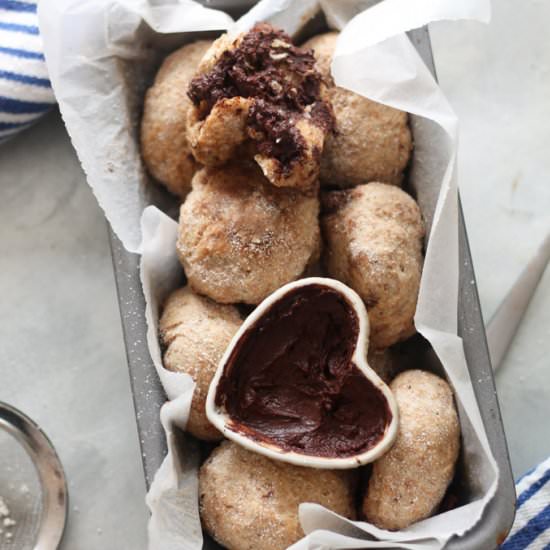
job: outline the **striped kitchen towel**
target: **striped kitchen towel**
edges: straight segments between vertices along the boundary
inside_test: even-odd
[[[42,48],[42,43],[38,28],[36,0],[0,0],[0,142],[7,139],[19,131],[28,127],[55,104],[54,96],[48,76]]]
[[[500,550],[550,550],[550,457],[534,469],[523,476],[516,485],[517,501],[516,517],[511,531],[506,541],[501,545]]]

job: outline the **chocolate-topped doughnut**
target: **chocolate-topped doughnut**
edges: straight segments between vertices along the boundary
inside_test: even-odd
[[[189,85],[188,94],[193,104],[188,118],[188,135],[195,159],[208,166],[220,165],[234,157],[238,148],[246,142],[248,152],[259,165],[267,179],[276,186],[307,188],[315,184],[319,173],[319,164],[326,135],[332,131],[334,123],[332,109],[324,97],[325,87],[321,74],[317,69],[312,52],[294,46],[287,34],[264,23],[260,23],[234,39],[224,35],[214,43],[199,66],[198,72]]]

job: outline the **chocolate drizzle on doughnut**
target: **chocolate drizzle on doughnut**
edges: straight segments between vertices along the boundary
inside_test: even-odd
[[[322,76],[316,68],[313,50],[304,50],[293,45],[287,34],[264,23],[259,23],[243,36],[236,47],[224,51],[212,69],[195,77],[191,82],[188,91],[188,96],[199,110],[202,119],[206,118],[216,103],[220,99],[236,97],[251,98],[255,100],[250,109],[247,123],[249,137],[255,142],[260,153],[279,160],[283,172],[304,153],[305,145],[303,138],[295,125],[299,117],[306,116],[326,133],[334,129],[334,117],[330,105],[321,99]]]

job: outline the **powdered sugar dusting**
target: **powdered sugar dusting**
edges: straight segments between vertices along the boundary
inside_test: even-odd
[[[8,540],[12,539],[13,535],[12,528],[17,524],[16,520],[11,517],[11,513],[7,503],[5,499],[0,496],[0,536],[4,536],[4,539]]]

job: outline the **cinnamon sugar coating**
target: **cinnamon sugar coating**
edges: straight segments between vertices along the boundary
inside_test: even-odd
[[[307,41],[302,47],[314,49],[319,70],[329,84],[327,99],[331,102],[336,122],[336,131],[328,136],[323,150],[320,176],[322,185],[345,188],[372,181],[377,181],[394,184],[401,184],[403,172],[409,161],[412,149],[412,138],[408,123],[408,116],[405,112],[386,106],[334,85],[330,72],[330,66],[338,35],[335,31],[318,35]]]
[[[309,264],[319,258],[320,234],[318,220],[319,204],[316,189],[305,193],[274,187],[263,177],[258,167],[252,164],[231,164],[220,168],[202,168],[193,178],[192,189],[180,211],[179,232],[177,251],[190,285],[195,291],[221,303],[238,303],[257,304],[282,285],[299,278]]]
[[[370,327],[369,348],[378,349],[387,347],[414,334],[413,318],[415,313],[422,268],[422,242],[424,234],[424,226],[419,208],[413,198],[396,186],[374,182],[347,190],[328,192],[323,195],[323,213],[321,222],[325,246],[323,254],[323,261],[329,275],[352,287],[363,299],[367,308]]]
[[[231,339],[242,323],[238,310],[234,306],[218,304],[209,299],[195,294],[187,285],[172,292],[166,300],[159,324],[159,333],[161,344],[164,348],[163,361],[165,369],[189,374],[196,383],[186,430],[199,439],[213,441],[221,439],[222,435],[206,418],[205,403],[210,383],[215,373],[218,363]]]
[[[232,550],[284,550],[305,535],[299,524],[298,511],[299,504],[303,502],[318,503],[347,518],[354,519],[354,502],[350,472],[305,468],[271,460],[263,456],[246,450],[234,443],[226,441],[216,448],[200,469],[199,478],[200,511],[203,526],[210,535],[223,546]]]
[[[190,183],[196,167],[186,135],[187,114],[192,102],[185,93],[201,59],[210,46],[212,42],[203,40],[186,45],[174,52],[165,59],[157,73],[153,86],[146,92],[141,128],[141,153],[148,170],[156,179],[167,187],[173,194],[184,197],[190,188]]]
[[[399,406],[400,424],[396,442],[387,454],[375,461],[362,507],[364,514],[369,521],[380,528],[392,530],[403,529],[435,513],[453,477],[460,447],[460,427],[451,389],[444,380],[426,371],[410,370],[399,374],[390,385]]]

